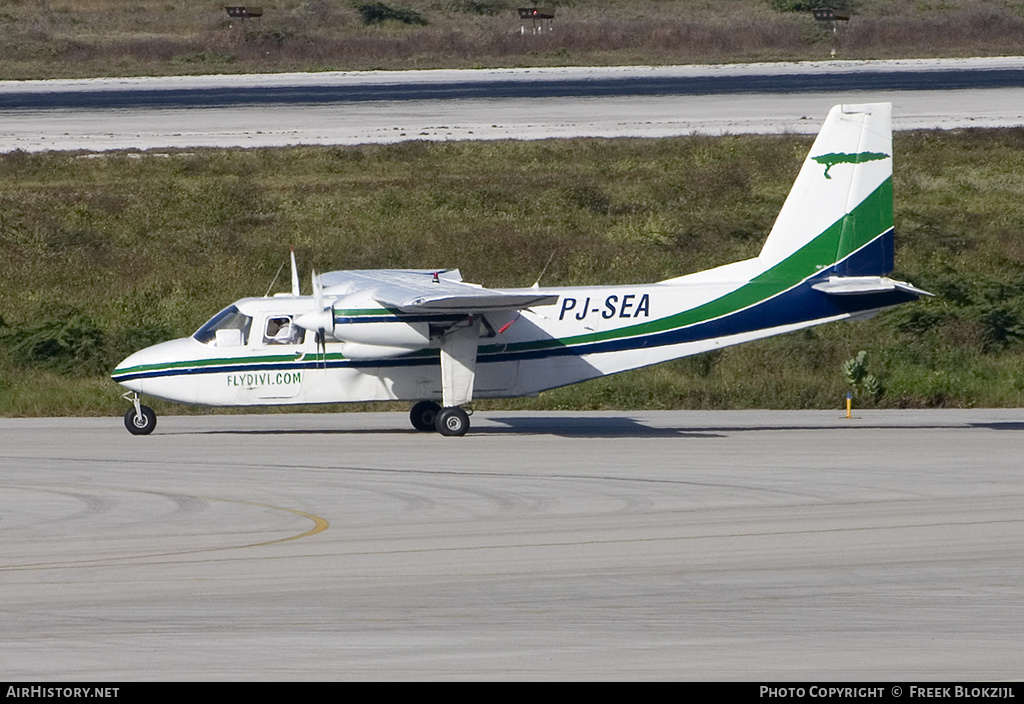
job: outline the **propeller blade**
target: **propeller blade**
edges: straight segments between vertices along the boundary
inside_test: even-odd
[[[323,337],[327,331],[334,333],[333,304],[326,303],[323,293],[323,286],[321,281],[314,270],[312,274],[313,298],[312,311],[299,316],[295,320],[296,324],[308,330],[319,330]]]
[[[290,256],[291,268],[291,275],[292,295],[296,297],[300,297],[300,292],[299,281],[296,262],[294,251],[294,248],[291,248]]]
[[[323,287],[322,282],[316,273],[315,268],[312,272],[312,286],[315,308],[318,311],[322,311],[324,307]]]

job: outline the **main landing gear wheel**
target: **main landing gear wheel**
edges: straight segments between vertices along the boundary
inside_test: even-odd
[[[469,416],[464,410],[458,407],[448,407],[440,410],[436,420],[436,430],[441,434],[447,436],[461,436],[465,435],[469,428]]]
[[[437,428],[436,423],[438,414],[441,410],[441,406],[433,401],[425,400],[417,403],[413,406],[410,412],[410,419],[413,426],[416,430],[424,432],[434,432]]]
[[[142,405],[137,414],[134,407],[129,409],[124,416],[124,420],[125,426],[129,432],[134,435],[147,435],[153,432],[156,426],[157,420],[155,412],[149,407]]]

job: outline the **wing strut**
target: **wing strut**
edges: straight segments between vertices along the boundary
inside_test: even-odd
[[[460,324],[444,334],[441,340],[442,402],[444,407],[460,406],[472,401],[479,335],[479,322],[471,315],[467,324]]]
[[[459,407],[472,401],[479,339],[479,320],[474,316],[470,316],[468,320],[453,327],[441,337],[441,347],[442,407],[437,417],[437,430],[446,435],[464,435],[469,426],[468,415]]]

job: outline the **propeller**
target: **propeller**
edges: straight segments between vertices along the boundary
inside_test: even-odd
[[[312,274],[312,283],[314,302],[314,309],[319,312],[319,326],[316,337],[317,343],[317,353],[321,360],[324,368],[326,368],[326,325],[324,319],[324,314],[326,313],[329,318],[329,324],[333,332],[333,304],[325,311],[322,282],[313,269]]]
[[[322,282],[313,270],[312,275],[313,301],[313,311],[299,316],[295,320],[295,324],[308,330],[316,331],[317,356],[326,366],[326,336],[329,329],[333,333],[334,321],[333,305],[325,305]]]

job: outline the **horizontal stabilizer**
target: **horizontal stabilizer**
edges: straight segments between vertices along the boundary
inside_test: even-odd
[[[887,277],[872,276],[838,277],[833,276],[826,281],[814,284],[812,288],[825,294],[839,296],[865,295],[887,293],[897,290],[917,296],[933,296],[928,292],[917,288],[907,283],[894,280]]]

